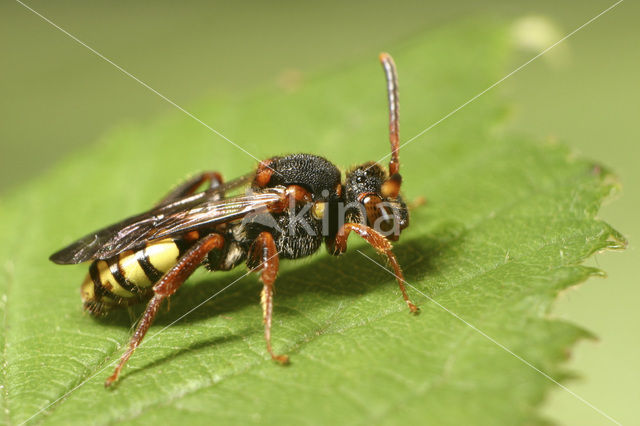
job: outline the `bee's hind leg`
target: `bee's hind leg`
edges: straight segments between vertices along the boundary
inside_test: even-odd
[[[175,293],[184,282],[197,268],[210,251],[216,249],[221,249],[224,245],[224,236],[217,234],[211,234],[204,237],[198,241],[180,257],[177,264],[167,271],[157,283],[153,287],[154,295],[149,302],[141,320],[140,321],[134,334],[130,340],[128,348],[121,358],[114,372],[105,382],[105,386],[107,387],[117,380],[120,372],[125,364],[142,341],[145,335],[153,321],[162,302],[168,297]]]

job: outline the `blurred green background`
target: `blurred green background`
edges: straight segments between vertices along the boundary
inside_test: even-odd
[[[287,1],[271,4],[254,1],[238,3],[116,2],[38,1],[27,4],[186,109],[202,98],[222,96],[230,100],[257,87],[281,85],[371,57],[414,35],[468,16],[519,20],[526,17],[524,31],[546,28],[540,46],[548,46],[613,4],[614,0],[521,2],[505,1],[357,2],[326,1],[318,4]],[[512,126],[516,131],[562,140],[584,155],[597,160],[617,173],[623,185],[622,197],[602,209],[601,215],[632,241],[626,252],[600,254],[589,262],[607,271],[607,280],[593,280],[561,296],[552,315],[573,321],[600,336],[599,342],[583,342],[575,348],[569,367],[582,377],[567,384],[572,390],[624,424],[639,424],[636,406],[640,398],[640,327],[638,275],[639,256],[634,244],[640,231],[637,213],[640,207],[637,120],[640,110],[640,84],[637,77],[640,66],[640,32],[637,28],[640,6],[631,0],[627,0],[497,87],[513,109]],[[76,148],[96,142],[106,131],[122,123],[143,121],[174,111],[174,107],[117,70],[16,2],[10,0],[0,3],[0,148],[0,194],[18,190],[22,182],[47,170]],[[543,411],[562,424],[601,424],[606,420],[560,387],[553,392]],[[514,59],[513,69],[535,55],[537,51],[522,49]],[[464,109],[439,125],[455,127],[457,116],[466,113]],[[225,134],[225,122],[207,123]],[[425,128],[442,117],[424,117]],[[486,88],[480,87],[469,98]],[[428,143],[428,134],[420,143]]]

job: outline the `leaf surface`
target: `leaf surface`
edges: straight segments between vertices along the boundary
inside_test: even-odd
[[[560,366],[573,342],[590,334],[573,325],[547,318],[557,293],[600,272],[579,264],[593,252],[621,245],[623,240],[610,226],[596,219],[598,208],[615,184],[607,172],[597,165],[574,156],[564,146],[533,141],[508,133],[505,102],[494,89],[401,150],[405,198],[427,197],[427,204],[412,211],[411,224],[395,247],[421,315],[410,316],[392,277],[357,251],[381,261],[353,237],[350,251],[338,260],[323,253],[299,262],[284,262],[278,279],[273,333],[276,351],[290,354],[293,364],[285,369],[268,360],[264,346],[258,279],[242,268],[226,273],[196,273],[171,301],[170,311],[163,310],[114,389],[104,390],[103,383],[128,340],[131,321],[124,311],[98,321],[82,314],[78,290],[87,268],[55,266],[47,261],[48,255],[81,235],[149,207],[180,179],[201,170],[218,170],[229,179],[252,170],[256,161],[185,115],[176,112],[151,123],[122,127],[4,199],[0,213],[3,241],[0,283],[3,330],[2,399],[6,423],[59,424],[154,423],[317,423],[528,424],[542,422],[535,410],[553,383],[487,338],[488,336],[559,381],[566,377]],[[340,71],[311,78],[293,91],[271,88],[230,99],[219,99],[196,106],[191,112],[260,159],[292,152],[316,152],[345,167],[382,157],[388,152],[385,91],[382,72],[373,51],[370,60]],[[466,23],[433,31],[391,51],[400,70],[401,138],[406,141],[503,76],[513,51],[504,25]],[[235,280],[239,281],[170,327],[165,328]]]

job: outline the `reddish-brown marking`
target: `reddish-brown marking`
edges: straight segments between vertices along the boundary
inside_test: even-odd
[[[390,176],[390,178],[385,181],[382,185],[381,189],[382,195],[386,198],[397,198],[399,194],[401,186],[402,180],[401,176],[397,173]]]
[[[270,166],[272,162],[271,160],[265,160],[260,162],[256,172],[256,176],[254,180],[255,184],[259,187],[263,188],[267,186],[274,172],[274,171]]]
[[[274,213],[280,213],[286,211],[290,206],[294,206],[300,203],[312,202],[313,200],[310,192],[298,185],[289,185],[282,194],[280,199],[274,202],[269,205],[269,212]]]
[[[341,183],[339,183],[336,185],[335,192],[338,198],[341,198],[342,196],[342,187]]]
[[[139,345],[143,339],[154,319],[163,300],[175,293],[184,282],[195,270],[210,251],[214,249],[221,249],[224,245],[224,237],[218,234],[210,234],[199,241],[192,247],[179,259],[178,263],[165,273],[161,279],[153,287],[154,295],[149,302],[142,318],[134,334],[130,340],[128,349],[122,356],[114,372],[105,382],[105,386],[107,387],[117,380],[120,372],[125,364]]]
[[[184,237],[183,237],[185,241],[195,241],[199,239],[200,237],[200,233],[197,231],[191,231],[184,234]]]
[[[278,272],[279,264],[279,259],[275,242],[272,235],[268,232],[261,232],[252,245],[250,254],[253,260],[260,262],[261,280],[263,282],[262,299],[264,331],[267,349],[273,360],[277,361],[283,364],[288,363],[289,359],[287,355],[276,355],[273,351],[271,341],[271,334],[273,303],[274,283]]]
[[[378,205],[382,201],[380,197],[374,193],[363,193],[358,195],[358,201],[364,205],[367,217],[367,224],[373,225],[379,216]]]
[[[388,260],[392,267],[404,299],[412,313],[417,313],[419,309],[409,298],[404,283],[405,282],[401,268],[395,256],[391,250],[392,246],[390,242],[384,236],[373,229],[365,225],[354,223],[345,223],[338,232],[334,244],[334,250],[339,253],[344,253],[347,248],[347,240],[350,232],[354,231],[381,254],[386,255]]]
[[[191,231],[184,235],[183,239],[190,242],[198,240],[200,237],[200,235],[198,231],[194,230],[195,231]]]
[[[312,202],[312,197],[310,192],[301,186],[297,185],[290,185],[286,188],[285,193],[288,198],[293,200],[297,203],[304,202]]]

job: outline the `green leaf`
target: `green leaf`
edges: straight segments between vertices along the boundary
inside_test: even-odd
[[[574,325],[547,318],[557,293],[600,272],[580,265],[593,252],[623,244],[622,236],[595,217],[601,202],[616,184],[604,168],[574,156],[564,146],[527,140],[506,131],[506,104],[493,89],[401,150],[405,195],[409,199],[425,196],[427,204],[412,211],[411,225],[394,246],[422,315],[410,316],[392,277],[354,249],[378,260],[373,251],[353,237],[350,251],[339,260],[322,253],[304,261],[284,263],[278,279],[273,335],[276,351],[290,354],[293,363],[287,369],[274,364],[265,353],[257,276],[242,277],[245,267],[228,273],[197,272],[171,301],[170,311],[163,311],[112,390],[102,386],[129,338],[131,321],[124,311],[100,321],[82,314],[78,289],[87,267],[60,267],[46,261],[49,254],[83,234],[149,207],[180,179],[195,171],[215,169],[229,178],[251,171],[256,161],[179,111],[148,124],[120,128],[2,200],[0,219],[3,238],[0,286],[3,326],[2,400],[6,423],[109,423],[194,422],[339,423],[528,424],[542,422],[535,410],[554,383],[487,338],[487,335],[557,381],[568,377],[561,367],[573,342],[590,334]],[[342,167],[377,159],[388,153],[385,82],[374,52],[368,61],[335,73],[310,78],[293,91],[274,88],[232,99],[220,99],[194,107],[191,112],[260,159],[295,151],[322,154]],[[392,50],[400,72],[402,140],[418,133],[503,76],[514,49],[504,25],[467,23],[434,31]],[[236,279],[236,283],[170,327],[165,328]]]

